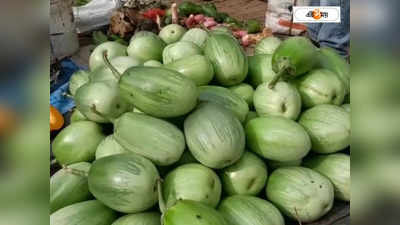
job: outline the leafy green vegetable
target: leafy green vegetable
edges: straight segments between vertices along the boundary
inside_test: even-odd
[[[189,16],[191,14],[196,14],[203,13],[203,11],[202,7],[194,3],[185,1],[186,2],[181,3],[178,7],[179,13],[181,16]]]
[[[261,31],[261,27],[260,23],[256,20],[248,20],[246,23],[246,28],[248,32],[248,33],[252,34],[253,33],[257,33]]]
[[[201,6],[203,11],[203,14],[210,17],[217,18],[218,13],[216,7],[214,3],[206,3]]]

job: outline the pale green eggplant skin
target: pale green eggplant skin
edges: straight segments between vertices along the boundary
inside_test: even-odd
[[[266,54],[272,55],[282,42],[279,38],[272,36],[262,39],[260,42],[259,41],[255,47],[255,55]]]
[[[248,57],[249,65],[248,78],[253,87],[256,88],[261,84],[265,82],[270,82],[276,75],[276,74],[272,69],[272,55],[266,54],[261,54],[259,55],[250,56]]]
[[[286,167],[275,170],[270,176],[266,188],[266,193],[267,197],[275,206],[279,208],[282,213],[291,218],[306,223],[313,222],[319,219],[327,213],[332,208],[334,200],[334,189],[332,183],[323,175],[308,168],[300,167]]]
[[[162,166],[170,165],[178,161],[182,155],[185,149],[185,138],[183,132],[174,125],[166,121],[146,115],[142,113],[136,113],[130,112],[123,115],[114,122],[114,137],[117,142],[126,149],[130,151],[143,156],[149,159],[157,165]]]
[[[204,49],[204,53],[210,60],[213,65],[215,73],[216,79],[221,85],[226,86],[232,86],[240,83],[246,78],[248,71],[248,60],[245,54],[243,49],[235,39],[228,35],[224,34],[217,33],[213,33],[207,38]]]
[[[254,106],[258,115],[261,117],[274,116],[281,116],[292,120],[296,120],[300,114],[302,106],[301,96],[295,86],[289,83],[283,81],[279,81],[275,86],[271,88],[268,83],[264,83],[258,86],[254,94]]]
[[[244,126],[250,121],[253,119],[257,118],[258,116],[258,114],[254,111],[249,111],[249,113],[247,115],[245,120],[243,124],[244,124]]]
[[[231,165],[239,160],[244,151],[245,145],[245,134],[241,123],[231,112],[218,105],[211,103],[207,103],[201,105],[191,114],[184,120],[184,132],[187,145],[190,151],[197,160],[204,165],[211,168],[220,169]]]
[[[100,123],[110,123],[112,120],[117,118],[124,113],[132,109],[132,106],[125,100],[120,96],[118,83],[111,81],[103,81],[99,82],[91,82],[84,85],[77,90],[75,97],[75,101],[77,109],[87,118],[92,121]]]
[[[282,167],[286,167],[301,166],[303,161],[303,159],[300,159],[296,160],[283,162],[270,160],[267,161],[267,165],[271,168],[273,169],[277,169]]]
[[[158,61],[154,60],[147,60],[149,61],[144,62],[143,66],[154,67],[161,67],[164,65]]]
[[[193,28],[189,30],[182,36],[181,41],[188,41],[192,42],[197,45],[201,48],[203,48],[207,39],[209,35],[208,35],[207,31],[204,30],[199,28]]]
[[[172,171],[167,175],[163,184],[163,194],[167,208],[171,207],[176,204],[180,200],[191,200],[204,203],[211,207],[215,208],[218,204],[221,197],[222,187],[221,182],[217,174],[213,170],[198,163],[193,163],[187,164],[178,167]]]
[[[61,131],[52,142],[52,150],[55,157],[57,161],[60,165],[66,165],[74,163],[83,162],[92,162],[95,158],[95,154],[98,144],[106,137],[102,132],[101,126],[93,122],[89,121],[79,121],[70,124]]]
[[[240,195],[237,195],[228,197],[223,200],[218,208],[218,210],[224,217],[230,225],[285,225],[284,219],[282,215],[278,209],[271,203],[263,199],[256,197],[252,196]]]
[[[88,188],[88,182],[86,176],[79,175],[69,172],[65,169],[59,169],[50,179],[50,203],[49,201],[50,214],[62,208],[72,204],[88,200],[91,198],[91,195]],[[79,170],[88,173],[91,166],[91,164],[87,162],[82,162],[69,165],[68,168]]]
[[[350,145],[351,124],[350,115],[346,110],[339,106],[331,105],[318,105],[304,112],[300,117],[299,122],[305,129],[308,133],[311,139],[312,143],[312,151],[323,154],[334,153],[344,149]]]
[[[186,76],[195,82],[197,86],[206,85],[213,79],[214,75],[214,71],[213,67],[211,63],[205,56],[201,55],[195,55],[177,60],[171,63],[165,65],[165,68],[171,69],[176,71]]]
[[[118,143],[115,139],[113,135],[110,135],[101,141],[96,150],[96,155],[95,153],[96,160],[104,157],[117,154],[128,153],[129,151],[127,150]]]
[[[304,128],[294,121],[283,117],[278,117],[270,116],[268,117],[259,117],[252,120],[246,125],[246,130],[247,144],[250,150],[267,159],[279,161],[291,161],[300,159],[307,155],[311,148],[311,143],[310,138]]]
[[[343,104],[342,107],[343,108],[349,113],[351,113],[351,105],[349,104]]]
[[[79,121],[84,121],[88,120],[79,110],[75,108],[73,112],[70,117],[70,123],[73,123]]]
[[[163,27],[159,33],[159,36],[167,45],[170,44],[174,43],[180,40],[182,37],[187,31],[187,29],[182,26],[178,24],[170,24],[164,27]]]
[[[166,64],[173,62],[180,59],[195,55],[202,55],[202,49],[192,42],[186,41],[180,41],[169,45],[164,49],[163,54],[163,63]]]
[[[69,225],[73,224],[86,225],[109,225],[117,219],[117,213],[103,205],[102,203],[96,200],[88,201],[77,203],[63,208],[55,212],[50,215],[50,225]]]
[[[318,50],[311,42],[308,38],[304,37],[297,36],[295,37],[290,37],[283,41],[275,51],[272,57],[272,67],[274,72],[278,74],[283,71],[285,72],[283,75],[284,78],[292,78],[297,77],[309,71],[315,67],[317,63]]]
[[[70,94],[74,96],[76,92],[80,87],[88,82],[89,82],[89,75],[90,73],[88,71],[80,70],[74,73],[73,73],[69,81],[69,90]]]
[[[128,68],[141,65],[143,62],[140,60],[134,57],[130,56],[118,56],[110,60],[110,64],[121,74],[125,72]],[[118,79],[119,80],[107,66],[101,66],[95,70],[90,73],[90,82],[109,81],[113,81],[118,82]]]
[[[164,225],[190,225],[194,224],[199,225],[230,225],[225,219],[220,212],[213,208],[205,204],[199,202],[187,200],[180,201],[174,206],[168,209],[164,216],[163,221]]]
[[[229,195],[256,195],[260,193],[265,186],[268,176],[268,172],[267,167],[263,160],[254,154],[250,152],[245,152],[238,162],[232,165],[223,169],[220,173],[221,178],[223,186],[223,190]]]
[[[253,87],[250,85],[245,83],[241,83],[241,84],[230,87],[229,89],[233,92],[239,95],[242,99],[246,101],[249,107],[253,105],[253,101],[254,91]]]
[[[322,104],[342,105],[345,95],[345,88],[343,84],[337,76],[332,72],[328,70],[324,69],[316,69],[309,72],[295,81],[298,90],[301,96],[303,108],[310,108],[314,106]]]
[[[154,33],[149,32],[147,33],[142,33],[139,35],[135,35],[131,40],[129,45],[127,49],[128,56],[132,56],[144,62],[150,60],[156,60],[161,62],[162,60],[162,53],[166,45],[162,39]]]
[[[346,94],[350,94],[350,66],[342,56],[337,53],[334,49],[327,47],[321,47],[319,53],[319,58],[318,62],[320,68],[324,68],[332,71],[336,73],[336,74],[343,83],[345,87]]]
[[[132,37],[131,36],[130,43],[135,40],[135,39],[144,37],[148,36],[155,37],[159,37],[156,34],[150,31],[140,31],[136,32]]]
[[[246,101],[239,96],[239,95],[228,89],[223,87],[210,85],[206,85],[208,86],[203,86],[199,87],[199,102],[208,102],[220,105],[229,110],[233,112],[236,117],[237,117],[241,123],[245,120],[247,115],[249,111],[249,107]]]
[[[115,42],[110,41],[103,43],[96,47],[91,54],[89,58],[89,67],[92,72],[96,69],[105,65],[104,63],[103,56],[103,55],[106,50],[108,59],[110,60],[118,56],[126,56],[127,54],[127,47],[123,45],[116,42]]]
[[[157,183],[159,179],[159,174],[154,164],[149,160],[139,155],[132,153],[126,153],[105,157],[97,160],[93,163],[89,172],[88,181],[90,191],[97,199],[110,208],[123,213],[135,213],[142,212],[149,209],[155,205],[158,200],[157,187]]]
[[[335,154],[323,155],[317,155],[306,159],[303,165],[320,173],[328,178],[332,183],[334,187],[335,198],[343,201],[350,202],[350,187],[351,183],[350,168],[350,156],[345,154],[339,153]]]
[[[122,97],[141,111],[152,116],[162,118],[168,118],[181,116],[186,114],[192,110],[197,105],[198,91],[196,84],[190,79],[178,72],[166,68],[148,67],[134,67],[129,69],[124,73],[119,82],[120,94]]]
[[[158,212],[142,212],[144,213],[129,214],[121,217],[112,223],[111,225],[161,225],[161,214]]]

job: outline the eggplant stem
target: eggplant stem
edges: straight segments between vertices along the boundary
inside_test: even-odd
[[[157,188],[159,200],[159,207],[162,214],[164,215],[164,213],[165,213],[167,209],[163,195],[162,190],[162,180],[161,178],[157,180]]]
[[[300,219],[299,218],[298,212],[296,208],[297,207],[294,207],[295,213],[296,214],[295,217],[297,221],[299,224],[300,225],[302,225],[302,223]]]
[[[68,173],[73,174],[79,176],[86,177],[88,176],[88,172],[82,170],[71,168],[65,165],[62,165],[62,169],[66,171]]]
[[[106,49],[104,52],[103,50],[103,60],[106,66],[111,70],[113,74],[116,78],[118,80],[120,79],[122,75],[118,71],[110,62],[108,58],[108,54]]]
[[[279,71],[269,83],[269,85],[268,85],[270,89],[274,89],[274,88],[276,84],[282,76],[286,73],[287,73],[287,70],[290,66],[290,62],[286,59],[282,59],[282,60],[279,64]]]

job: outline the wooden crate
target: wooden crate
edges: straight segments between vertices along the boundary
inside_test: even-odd
[[[213,2],[217,7],[219,11],[228,13],[231,16],[237,19],[242,20],[254,19],[258,21],[263,24],[265,23],[265,14],[267,10],[267,1],[255,0],[214,0],[210,1],[198,0],[189,0],[189,1],[197,3],[208,2]],[[177,0],[176,3],[181,3],[188,0]]]

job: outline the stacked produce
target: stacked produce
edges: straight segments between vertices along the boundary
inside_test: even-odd
[[[331,210],[335,198],[342,201],[350,201],[350,159],[348,154],[341,152],[350,146],[350,122],[349,105],[343,105],[345,97],[350,93],[348,64],[331,49],[318,49],[304,37],[292,37],[282,41],[271,36],[257,44],[255,56],[246,56],[240,44],[231,33],[224,31],[211,31],[198,28],[188,29],[175,24],[167,26],[157,35],[148,31],[137,32],[128,46],[113,42],[106,42],[98,46],[90,57],[90,71],[81,71],[74,74],[70,82],[70,89],[77,106],[71,119],[71,124],[61,131],[51,145],[56,161],[64,167],[51,178],[50,187],[51,225],[160,225],[283,225],[287,221],[311,222],[319,219]]]

